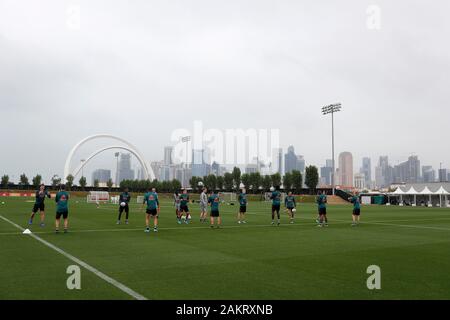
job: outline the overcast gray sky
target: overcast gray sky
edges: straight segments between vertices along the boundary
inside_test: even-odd
[[[308,164],[322,165],[330,155],[330,121],[321,115],[320,108],[325,104],[341,101],[344,109],[336,118],[336,152],[352,151],[357,169],[363,156],[370,156],[374,165],[380,155],[389,155],[393,164],[405,160],[412,153],[419,155],[423,165],[450,167],[450,150],[444,140],[448,140],[450,58],[450,2],[446,0],[418,0],[268,1],[258,0],[124,1],[0,0],[0,136],[2,141],[0,174],[7,173],[16,179],[22,171],[31,176],[41,172],[47,182],[54,172],[62,175],[65,158],[71,147],[84,137],[97,133],[109,133],[119,135],[135,144],[150,161],[162,159],[164,146],[170,144],[170,133],[179,128],[192,129],[194,120],[202,120],[206,128],[280,128],[282,146],[294,145],[297,152],[304,155]],[[381,10],[380,30],[367,27],[369,5],[377,5]],[[112,163],[110,154],[99,158],[92,166],[104,166]],[[76,24],[78,8],[80,24]]]

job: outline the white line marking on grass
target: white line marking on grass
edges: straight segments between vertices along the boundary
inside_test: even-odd
[[[375,225],[387,226],[398,227],[410,228],[423,229],[427,229],[445,231],[450,231],[450,228],[444,228],[427,226],[407,225],[390,223],[376,222],[360,222],[360,224]],[[393,222],[398,221],[409,221],[411,222],[415,220],[393,220]],[[332,220],[334,221],[338,221],[342,222],[345,220]],[[440,219],[435,219],[438,220]]]
[[[93,267],[81,260],[73,256],[68,253],[45,240],[36,235],[32,233],[33,234],[28,235],[40,242],[46,246],[54,250],[79,265],[83,267],[97,276],[103,280],[114,286],[137,300],[147,300],[147,298],[129,288],[123,284],[105,274]],[[22,227],[18,225],[6,218],[0,215],[0,218],[6,222],[7,222],[14,226],[19,230],[24,231]]]

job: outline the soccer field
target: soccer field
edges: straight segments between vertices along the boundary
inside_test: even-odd
[[[299,204],[295,224],[289,225],[287,214],[282,211],[282,226],[271,226],[270,202],[250,202],[246,225],[238,225],[235,218],[236,206],[222,205],[220,209],[224,224],[223,229],[213,229],[199,222],[198,205],[190,204],[194,219],[191,225],[177,225],[171,201],[163,200],[161,209],[159,233],[144,234],[144,215],[134,197],[129,225],[116,225],[117,206],[108,204],[100,207],[85,203],[85,199],[71,199],[70,204],[70,230],[68,234],[54,234],[54,201],[46,201],[47,209],[46,226],[40,229],[37,215],[31,229],[38,239],[22,233],[13,223],[25,228],[33,204],[18,198],[2,198],[6,203],[0,206],[0,285],[0,299],[135,299],[131,293],[117,288],[117,282],[148,299],[234,299],[450,299],[450,209],[370,206],[362,208],[362,225],[351,228],[351,205],[328,206],[329,228],[316,228],[316,206],[312,204]],[[81,267],[81,290],[67,290],[67,266],[76,265],[67,255],[74,257],[114,280],[112,284],[86,268]],[[368,290],[366,283],[369,276],[366,271],[371,264],[381,267],[381,290]]]

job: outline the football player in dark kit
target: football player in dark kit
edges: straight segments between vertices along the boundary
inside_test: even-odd
[[[281,198],[281,194],[279,190],[279,189],[278,185],[275,189],[272,189],[272,194],[270,199],[272,200],[272,223],[270,224],[274,225],[275,223],[275,213],[277,213],[277,225],[280,225],[280,214]]]
[[[55,201],[57,205],[57,208],[55,224],[56,229],[55,230],[56,233],[59,233],[60,221],[61,216],[63,217],[64,221],[64,233],[68,233],[68,208],[69,194],[66,190],[66,186],[65,185],[61,185],[61,189],[57,194],[55,198]]]
[[[128,224],[129,212],[129,203],[131,199],[131,195],[128,188],[125,188],[123,192],[120,194],[119,199],[119,214],[117,224],[120,224],[121,222],[121,217],[123,212],[125,211],[126,215],[125,225],[126,224]]]
[[[46,197],[51,198],[51,197],[50,193],[46,190],[45,189],[45,185],[41,183],[39,190],[36,191],[35,198],[36,199],[32,211],[29,221],[29,225],[33,224],[33,219],[35,215],[39,210],[40,214],[40,226],[43,227],[45,226],[44,222],[45,216],[45,199]]]

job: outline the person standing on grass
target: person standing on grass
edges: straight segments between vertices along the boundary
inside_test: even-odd
[[[180,217],[179,224],[181,224],[181,218],[183,214],[184,212],[185,214],[185,223],[188,224],[189,224],[190,219],[190,215],[188,206],[190,198],[187,192],[187,189],[183,189],[183,191],[181,195],[180,196]]]
[[[201,210],[200,218],[200,222],[203,223],[207,221],[207,210],[208,204],[207,187],[203,188],[202,192],[200,196],[200,212]]]
[[[243,188],[240,193],[238,197],[239,204],[240,206],[238,214],[238,222],[239,224],[243,223],[244,224],[246,223],[245,216],[247,209],[247,197],[246,190],[247,189]]]
[[[124,192],[121,193],[119,197],[119,214],[117,224],[120,224],[121,222],[121,217],[123,212],[125,211],[126,215],[126,218],[125,223],[128,224],[129,212],[129,203],[131,199],[131,195],[128,188],[126,188],[125,187]],[[122,204],[125,204],[123,207]]]
[[[291,191],[289,191],[289,192],[285,199],[285,205],[290,219],[290,223],[293,224],[294,222],[294,212],[296,209],[296,204],[295,195],[294,197]]]
[[[158,233],[158,217],[160,210],[160,206],[158,196],[155,188],[152,188],[145,194],[143,203],[142,208],[143,210],[144,205],[147,204],[146,215],[146,227],[145,232],[148,233],[150,232],[150,217],[153,217],[154,227],[153,231]]]
[[[69,194],[66,190],[66,186],[64,185],[65,184],[61,185],[60,190],[57,194],[55,198],[55,201],[57,205],[56,217],[55,226],[55,232],[59,234],[60,220],[61,216],[63,217],[64,221],[64,233],[68,233],[68,208]]]
[[[211,209],[210,218],[211,228],[214,228],[215,220],[217,220],[217,228],[220,228],[222,223],[219,211],[220,199],[219,195],[213,191],[212,191],[210,196],[208,200],[209,205],[210,203]]]
[[[319,214],[319,220],[318,227],[328,226],[327,213],[326,207],[327,201],[327,197],[324,191],[317,197],[317,202]]]
[[[40,226],[43,227],[45,226],[44,222],[45,216],[45,201],[46,197],[51,198],[51,197],[50,193],[46,190],[45,189],[45,185],[41,184],[35,195],[35,201],[29,221],[29,225],[32,225],[35,214],[39,211],[40,213]]]
[[[275,221],[275,213],[277,213],[277,224],[279,227],[280,223],[280,214],[281,198],[281,194],[279,190],[279,189],[278,185],[276,188],[272,188],[271,201],[272,199],[272,223],[270,224],[274,225],[275,224],[274,219]]]
[[[360,213],[361,205],[359,196],[357,192],[354,195],[354,196],[349,199],[352,204],[353,202],[352,225],[352,226],[356,226],[359,225],[360,219]]]
[[[181,224],[181,220],[180,205],[180,196],[178,191],[175,191],[175,192],[173,196],[174,204],[176,211],[176,215],[178,223]]]

